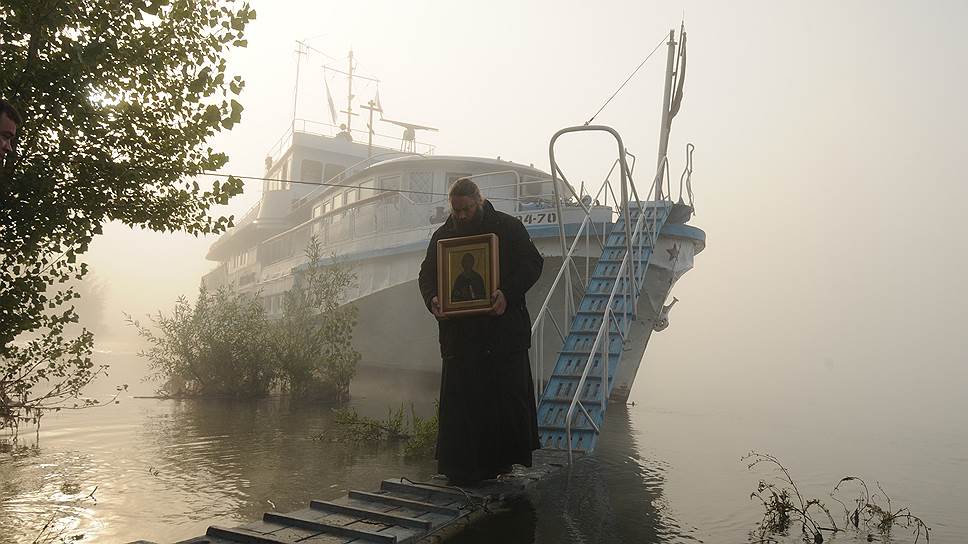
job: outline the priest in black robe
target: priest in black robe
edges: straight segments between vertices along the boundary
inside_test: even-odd
[[[528,352],[531,340],[531,322],[524,295],[540,277],[543,261],[521,220],[494,209],[491,203],[483,199],[477,185],[468,178],[456,181],[450,191],[451,213],[446,222],[433,234],[420,270],[418,283],[426,308],[437,317],[442,365],[437,448],[438,472],[446,475],[453,485],[470,484],[510,472],[513,463],[531,467],[532,451],[539,448],[535,399]],[[442,318],[437,290],[437,240],[488,233],[497,234],[499,253],[499,289],[492,294],[492,306],[489,314]]]

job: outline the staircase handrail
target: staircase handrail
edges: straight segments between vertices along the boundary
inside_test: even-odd
[[[619,156],[618,161],[621,165],[622,193],[624,201],[628,201],[626,152],[621,137],[615,129],[601,125],[584,125],[563,128],[554,134],[549,144],[549,152],[555,208],[557,213],[560,249],[563,261],[558,273],[542,305],[533,320],[532,331],[532,341],[538,335],[537,342],[531,342],[535,346],[536,356],[534,364],[536,378],[535,385],[538,398],[543,394],[543,326],[546,319],[550,318],[564,341],[561,329],[550,310],[551,301],[560,282],[564,278],[565,288],[564,306],[565,310],[565,322],[570,323],[573,316],[572,305],[574,305],[570,269],[573,263],[578,240],[584,232],[586,237],[586,252],[588,232],[594,228],[591,217],[591,206],[586,205],[566,178],[555,160],[554,146],[558,138],[566,133],[584,131],[602,131],[610,133],[617,141]],[[562,183],[575,198],[578,206],[583,210],[585,217],[569,249],[564,230],[563,200],[560,190]],[[625,214],[626,232],[630,231],[627,208]]]
[[[615,317],[613,308],[619,288],[622,284],[620,280],[628,267],[629,260],[632,255],[631,248],[635,240],[626,240],[626,251],[616,276],[616,280],[604,309],[602,323],[591,349],[565,418],[566,434],[570,462],[573,456],[573,448],[571,442],[571,429],[576,407],[580,407],[596,432],[600,432],[598,426],[590,416],[581,401],[580,396],[603,336],[610,336],[611,320]],[[607,390],[608,384],[607,379],[610,338],[602,349],[602,400],[603,410],[608,394]],[[642,232],[645,224],[645,212],[640,212],[636,222],[633,237],[638,238]],[[627,300],[631,292],[633,300],[632,310],[636,307],[635,290],[630,289],[632,282],[626,281],[624,287],[622,296]],[[623,339],[627,334],[630,322],[627,318],[629,310],[629,304],[625,304],[623,309],[625,330],[618,331]],[[657,216],[653,214],[652,228],[648,230],[650,238],[653,242],[657,237],[658,231],[655,227],[658,221]]]

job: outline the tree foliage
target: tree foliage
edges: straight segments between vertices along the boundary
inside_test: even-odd
[[[164,379],[164,384],[160,392],[169,396],[207,396],[260,397],[268,394],[277,377],[271,344],[271,328],[260,301],[255,296],[238,293],[226,288],[211,292],[202,287],[195,305],[182,296],[169,316],[159,312],[149,319],[158,332],[128,317],[150,346],[140,354],[147,359],[156,379]]]
[[[24,116],[15,150],[0,167],[0,419],[9,424],[11,416],[39,409],[37,388],[57,392],[47,400],[73,398],[98,370],[90,359],[93,338],[86,330],[75,336],[65,335],[64,326],[78,320],[71,303],[79,294],[66,283],[83,278],[87,267],[78,260],[108,220],[160,231],[184,230],[195,234],[220,232],[232,225],[232,217],[210,218],[209,209],[242,191],[241,180],[233,178],[202,187],[192,176],[223,167],[228,158],[207,145],[213,134],[239,123],[242,105],[235,99],[245,84],[227,72],[226,54],[233,47],[246,46],[242,32],[256,14],[247,4],[214,0],[11,0],[0,3],[0,94],[18,108]]]
[[[243,294],[226,287],[210,293],[203,286],[194,305],[183,297],[170,315],[160,313],[149,318],[155,329],[128,318],[151,347],[141,352],[155,372],[154,377],[166,381],[160,393],[172,396],[218,396],[257,397],[266,395],[277,384],[296,399],[345,400],[360,357],[352,346],[353,330],[356,323],[356,308],[339,303],[355,278],[349,270],[339,265],[322,266],[320,256],[320,244],[314,236],[306,251],[308,263],[296,272],[294,286],[285,295],[282,318],[269,320],[257,294]]]
[[[352,347],[353,331],[356,323],[357,309],[350,305],[339,305],[346,288],[352,284],[354,277],[349,269],[337,264],[324,267],[321,263],[321,247],[317,238],[313,236],[306,250],[307,262],[303,270],[296,275],[295,286],[285,294],[282,317],[275,325],[275,345],[285,386],[294,397],[334,397],[341,401],[348,395],[350,382],[355,373],[360,354]]]

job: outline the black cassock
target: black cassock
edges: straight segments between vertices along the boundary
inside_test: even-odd
[[[531,465],[532,451],[539,448],[534,390],[528,355],[531,337],[531,321],[525,302],[525,294],[540,277],[543,261],[524,226],[517,218],[496,210],[486,200],[480,211],[483,215],[479,224],[469,231],[457,232],[451,217],[434,233],[421,266],[418,282],[422,296],[429,311],[432,297],[437,296],[437,269],[436,248],[437,240],[492,232],[498,236],[500,275],[499,289],[505,294],[507,309],[502,316],[480,315],[450,318],[438,321],[442,366],[437,454],[438,470],[454,481],[474,481],[492,478],[513,464]]]

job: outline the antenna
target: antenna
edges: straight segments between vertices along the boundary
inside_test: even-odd
[[[417,130],[437,131],[438,129],[432,127],[382,118],[381,120],[404,128],[400,151],[405,152],[415,153],[415,136]]]
[[[348,56],[348,71],[344,71],[325,65],[323,67],[324,71],[330,71],[347,76],[348,83],[347,98],[347,105],[345,110],[340,110],[340,113],[346,113],[347,115],[345,126],[341,126],[341,135],[350,135],[352,128],[352,116],[357,115],[353,112],[352,101],[354,97],[353,92],[353,82],[354,78],[361,79],[374,82],[378,84],[380,80],[355,74],[354,59],[353,51],[350,50]]]
[[[300,69],[301,59],[305,52],[303,51],[304,43],[296,39],[297,47],[297,59],[295,85],[293,95],[293,103],[291,127],[294,132],[295,126],[295,122],[297,114],[298,95],[300,75]]]

